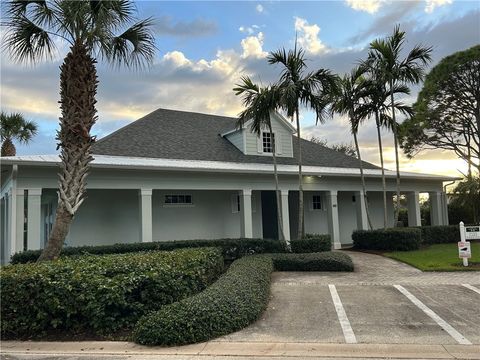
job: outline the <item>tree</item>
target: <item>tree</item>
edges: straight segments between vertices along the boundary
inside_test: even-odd
[[[51,57],[55,50],[54,39],[58,39],[69,46],[69,51],[60,68],[60,106],[61,110],[60,127],[56,137],[60,150],[59,199],[55,221],[47,244],[38,261],[58,258],[73,217],[85,198],[86,179],[89,172],[89,165],[92,160],[91,147],[95,139],[90,132],[97,119],[96,103],[97,79],[96,69],[97,57],[111,64],[137,68],[152,62],[155,52],[154,39],[152,35],[152,19],[138,20],[134,17],[135,9],[134,2],[127,0],[110,1],[62,0],[40,1],[24,1],[12,0],[7,3],[4,23],[7,29],[4,45],[15,61],[35,63],[46,57]]]
[[[365,104],[364,99],[368,94],[368,87],[366,86],[366,81],[363,76],[363,69],[359,68],[354,68],[350,74],[344,76],[340,82],[340,87],[335,99],[332,110],[342,115],[347,115],[349,119],[351,132],[354,139],[355,151],[359,160],[359,164],[362,187],[368,222],[369,228],[373,229],[371,218],[369,213],[368,202],[363,166],[358,139],[357,137],[359,126],[368,116],[368,112]]]
[[[381,68],[378,67],[376,62],[367,60],[360,63],[360,67],[368,79],[364,86],[367,88],[364,107],[365,111],[369,117],[374,117],[376,126],[380,160],[382,184],[383,202],[383,218],[384,228],[387,229],[387,197],[385,171],[383,153],[383,147],[381,133],[381,129],[385,128],[390,131],[394,125],[392,119],[389,115],[390,107],[390,101],[389,103],[390,94],[384,81]],[[395,108],[405,114],[411,114],[411,108],[396,100]],[[409,90],[406,86],[398,85],[394,87],[394,94],[410,94]]]
[[[26,120],[21,113],[14,113],[8,114],[3,111],[0,114],[0,132],[2,144],[1,149],[1,156],[16,156],[16,149],[13,140],[15,140],[22,144],[28,144],[37,133],[38,127],[35,122]]]
[[[480,220],[480,176],[468,176],[466,179],[457,184],[451,195],[450,193],[451,203],[451,207],[463,208],[471,214],[473,221],[476,225]]]
[[[280,64],[283,66],[279,80],[276,86],[279,92],[279,105],[286,113],[291,120],[296,122],[297,132],[297,144],[299,176],[299,205],[297,238],[303,238],[304,234],[304,208],[302,158],[301,139],[300,118],[299,114],[301,106],[315,110],[317,124],[324,122],[329,113],[328,108],[332,102],[333,94],[337,85],[337,77],[325,69],[321,69],[311,72],[307,72],[305,53],[303,49],[299,48],[295,45],[294,50],[289,50],[281,49],[270,53],[267,59],[270,64]]]
[[[328,141],[325,139],[323,139],[313,136],[310,139],[310,141],[320,145],[326,147],[344,154],[348,156],[354,157],[358,158],[357,153],[355,146],[351,143],[346,143],[328,144]]]
[[[411,158],[421,151],[429,149],[440,149],[452,151],[468,164],[470,177],[472,173],[472,166],[480,175],[480,44],[471,48],[446,57],[437,64],[426,77],[423,87],[414,106],[414,116],[406,120],[401,126],[401,142],[404,152]]]
[[[396,174],[397,204],[393,223],[397,224],[400,205],[400,175],[398,147],[398,125],[396,121],[394,90],[397,85],[416,84],[420,82],[423,78],[426,67],[431,60],[431,56],[432,48],[419,45],[415,45],[405,58],[401,59],[402,54],[404,51],[405,35],[405,31],[400,31],[398,24],[394,29],[393,34],[385,39],[379,39],[375,40],[371,43],[367,61],[374,63],[379,70],[386,84],[390,97],[390,112],[392,123],[392,130],[394,138],[394,142],[396,169]]]
[[[281,197],[279,187],[279,183],[277,167],[276,150],[276,143],[273,132],[271,121],[271,113],[277,110],[279,101],[278,97],[279,93],[275,86],[261,87],[253,82],[247,75],[241,79],[241,83],[236,85],[234,89],[235,94],[243,97],[243,103],[246,108],[238,115],[237,128],[242,128],[246,122],[251,120],[251,130],[259,136],[264,128],[268,129],[272,143],[272,156],[274,168],[274,172],[275,188],[277,204],[277,219],[280,241],[285,241],[288,249],[291,245],[286,240],[283,227],[281,207]]]

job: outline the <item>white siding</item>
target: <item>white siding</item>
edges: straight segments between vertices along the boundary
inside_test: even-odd
[[[281,148],[277,152],[277,156],[282,157],[293,157],[292,137],[292,133],[290,129],[282,122],[275,116],[272,116],[271,121],[272,125],[272,129],[274,133],[277,140],[277,145]],[[246,155],[263,155],[259,150],[258,143],[260,140],[259,136],[251,132],[250,129],[246,129]]]
[[[226,136],[227,139],[236,147],[241,151],[244,152],[244,140],[243,131],[245,130],[239,130]]]

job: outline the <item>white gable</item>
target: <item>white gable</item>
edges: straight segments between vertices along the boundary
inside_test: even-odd
[[[222,135],[227,139],[242,152],[247,155],[271,156],[273,154],[263,151],[263,144],[262,142],[263,132],[269,132],[268,128],[263,129],[259,136],[251,131],[251,126],[252,120],[246,122],[243,128],[231,131]],[[272,113],[271,118],[272,129],[276,143],[276,155],[280,157],[293,157],[293,134],[295,133],[295,129],[284,117],[277,113]]]

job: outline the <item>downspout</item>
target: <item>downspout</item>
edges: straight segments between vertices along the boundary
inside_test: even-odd
[[[446,191],[447,186],[453,185],[456,181],[455,180],[451,182],[444,185],[443,188],[444,192],[443,197],[444,207],[443,216],[444,224],[449,225],[448,212],[448,204],[447,189]]]
[[[17,183],[18,165],[14,164],[12,167],[12,178],[11,195],[10,218],[10,225],[9,223],[10,231],[10,255],[15,254],[16,250],[16,242],[17,236],[16,238],[17,222]]]

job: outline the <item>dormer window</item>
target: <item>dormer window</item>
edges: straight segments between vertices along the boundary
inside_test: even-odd
[[[275,134],[271,134],[270,132],[263,132],[262,135],[262,145],[263,153],[272,153],[273,151],[273,144],[275,140]]]

